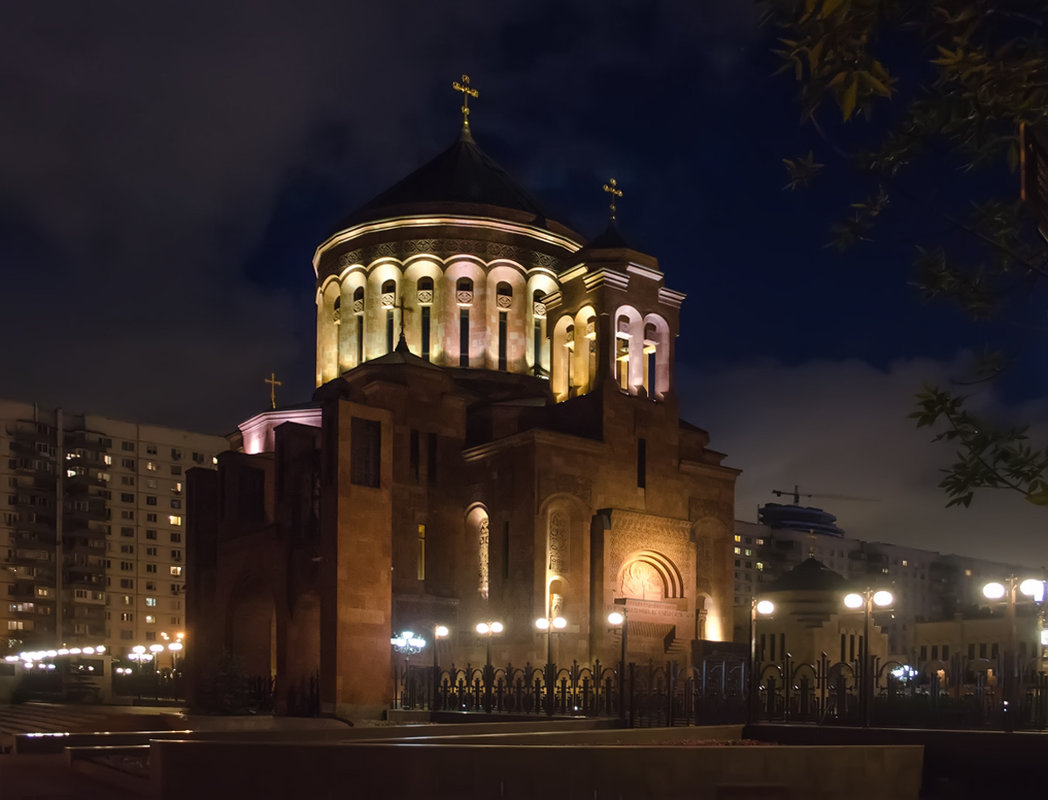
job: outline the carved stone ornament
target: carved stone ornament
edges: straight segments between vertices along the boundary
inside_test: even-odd
[[[460,305],[471,305],[473,301],[473,291],[457,291],[456,294],[457,303]]]
[[[487,599],[489,594],[489,520],[486,516],[481,519],[478,534],[478,590],[481,597]]]
[[[511,308],[512,304],[512,297],[503,295],[499,295],[497,299],[497,306],[501,309],[507,309]]]
[[[364,299],[353,300],[353,310],[354,314],[362,314],[364,311]]]
[[[555,256],[529,249],[501,243],[470,240],[444,239],[409,239],[350,250],[339,255],[337,261],[337,272],[355,264],[368,265],[379,258],[394,258],[402,261],[416,255],[431,255],[444,262],[457,255],[472,255],[489,262],[498,259],[510,260],[527,268],[540,267],[558,272],[564,268],[564,262]]]
[[[417,299],[420,304],[431,304],[433,300],[433,290],[419,290],[417,294]]]
[[[546,318],[546,307],[544,303],[540,302],[534,302],[533,307],[533,313],[535,318]]]
[[[334,309],[332,314],[332,318],[335,325],[339,325],[341,320],[341,309]]]
[[[381,296],[381,303],[382,307],[387,309],[391,309],[395,307],[395,293],[383,293]]]
[[[588,338],[592,338],[596,331],[596,323],[594,319],[591,319],[586,322],[586,328],[585,333]]]

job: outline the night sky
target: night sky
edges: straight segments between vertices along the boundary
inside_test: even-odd
[[[313,390],[315,317],[311,260],[315,248],[346,214],[448,146],[458,134],[460,98],[449,85],[467,71],[480,94],[470,119],[477,144],[544,202],[554,216],[589,237],[601,232],[608,217],[602,183],[614,175],[625,192],[618,215],[627,240],[658,258],[669,286],[687,293],[677,352],[683,416],[711,432],[711,446],[728,454],[725,463],[741,468],[736,517],[755,521],[757,504],[777,500],[770,492],[799,484],[853,536],[1035,565],[1048,564],[1047,513],[1007,493],[978,494],[972,509],[947,509],[936,482],[951,453],[905,419],[924,381],[949,382],[986,335],[946,306],[926,306],[911,286],[910,251],[924,233],[918,213],[895,211],[890,236],[845,255],[826,247],[831,223],[854,197],[846,180],[832,177],[805,193],[787,193],[782,159],[818,146],[799,125],[791,78],[774,76],[773,31],[758,24],[758,8],[745,0],[450,3],[103,3],[6,4],[0,15],[0,284],[1,397],[222,434],[267,405],[270,369],[284,381],[280,402],[304,402]],[[1044,338],[1003,393],[982,386],[978,404],[993,414],[1046,425]]]

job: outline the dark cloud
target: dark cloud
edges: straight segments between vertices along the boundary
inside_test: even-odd
[[[945,385],[959,369],[964,356],[947,363],[925,359],[901,360],[882,370],[860,360],[813,361],[794,366],[768,361],[728,367],[706,374],[683,370],[684,415],[711,432],[711,446],[728,454],[725,463],[744,469],[738,483],[736,516],[754,522],[758,505],[777,500],[771,490],[790,490],[796,484],[816,496],[802,501],[833,512],[850,537],[1034,565],[1048,564],[1048,542],[1043,537],[1045,512],[1011,491],[978,492],[971,508],[945,508],[947,498],[937,486],[943,467],[949,464],[954,452],[945,444],[931,445],[931,432],[916,429],[908,416],[914,409],[914,395],[925,382],[936,381]],[[1034,421],[1042,434],[1048,431],[1048,406],[1031,404],[1015,407],[1004,406],[989,386],[976,391],[975,408],[1003,419]]]
[[[312,252],[338,219],[448,145],[457,131],[459,101],[448,84],[467,71],[481,92],[472,120],[480,144],[569,223],[591,236],[607,221],[601,184],[614,175],[626,191],[619,214],[627,236],[659,258],[673,287],[688,292],[680,343],[686,412],[740,468],[739,516],[795,482],[820,493],[878,497],[878,502],[832,506],[850,534],[870,538],[910,537],[933,549],[994,552],[990,537],[1012,558],[1032,536],[1040,513],[1002,495],[979,497],[973,510],[943,512],[936,468],[948,457],[905,420],[916,386],[948,369],[943,357],[957,346],[953,328],[911,301],[904,259],[895,251],[833,262],[822,247],[831,213],[813,197],[783,196],[780,158],[800,147],[790,85],[770,83],[769,30],[758,27],[754,2],[617,0],[418,3],[275,2],[95,3],[8,4],[0,13],[0,263],[4,274],[0,395],[116,416],[223,433],[267,404],[270,369],[283,378],[282,401],[305,400],[313,384]],[[703,367],[713,359],[746,366]]]

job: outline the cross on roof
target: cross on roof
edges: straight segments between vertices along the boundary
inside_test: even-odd
[[[468,106],[469,97],[477,98],[479,94],[478,90],[470,87],[470,77],[466,74],[462,74],[461,81],[454,81],[452,85],[453,89],[463,94],[463,104],[460,110],[463,115],[463,127],[469,129],[469,116],[470,110]]]
[[[608,183],[603,185],[603,190],[610,195],[610,218],[613,222],[616,218],[616,206],[615,199],[623,197],[623,191],[617,187],[617,182],[615,178],[610,178]]]
[[[400,339],[405,339],[405,313],[413,313],[413,309],[406,308],[404,295],[402,292],[396,305],[400,312],[399,327],[399,335]]]
[[[282,382],[276,379],[275,372],[271,372],[271,375],[264,382],[270,385],[271,393],[271,408],[276,409],[275,396],[275,390],[277,386],[282,386]]]

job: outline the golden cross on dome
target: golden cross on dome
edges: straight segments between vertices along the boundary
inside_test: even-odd
[[[608,183],[603,185],[603,190],[610,195],[610,218],[613,222],[616,218],[616,206],[615,199],[623,197],[623,191],[617,187],[617,182],[615,178],[610,178]]]
[[[275,390],[277,386],[282,386],[282,382],[276,379],[275,372],[271,372],[271,375],[264,382],[270,385],[271,389],[271,406],[274,410],[276,408],[275,395]]]
[[[470,87],[470,77],[466,74],[461,75],[461,83],[455,80],[452,85],[453,89],[463,94],[463,104],[460,110],[463,115],[463,128],[469,128],[469,116],[470,110],[468,106],[468,101],[470,97],[478,98],[479,94],[478,90]]]

